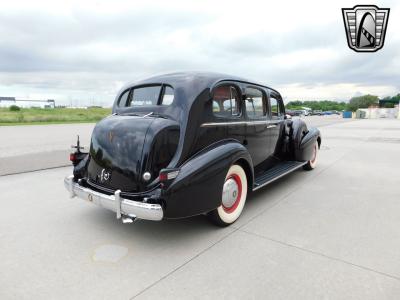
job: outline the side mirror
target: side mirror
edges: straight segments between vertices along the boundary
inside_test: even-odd
[[[288,114],[285,114],[284,119],[290,119],[288,120],[292,119],[292,116]]]

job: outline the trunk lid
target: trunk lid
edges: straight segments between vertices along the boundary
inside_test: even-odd
[[[160,167],[165,167],[172,158],[175,153],[179,137],[179,127],[175,121],[161,118],[123,115],[113,115],[100,121],[93,130],[90,149],[90,159],[88,167],[88,176],[89,182],[103,188],[114,191],[118,189],[124,192],[140,192],[145,190],[147,185],[157,177]],[[152,175],[151,180],[146,182],[142,178],[144,171],[149,171]]]
[[[129,192],[133,192],[141,189],[139,185],[141,181],[139,177],[142,164],[142,154],[148,128],[154,120],[154,118],[146,118],[134,116],[110,116],[99,122],[95,127],[92,136],[90,150],[90,160],[88,168],[88,175],[90,182],[113,190],[120,189]]]

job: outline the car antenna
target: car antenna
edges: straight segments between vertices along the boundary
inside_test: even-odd
[[[80,150],[85,148],[83,147],[81,147],[80,144],[80,139],[78,134],[77,137],[77,142],[75,146],[71,146],[71,148],[76,149],[76,152],[78,153],[82,152]]]

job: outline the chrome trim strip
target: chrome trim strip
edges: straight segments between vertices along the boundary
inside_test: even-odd
[[[283,173],[278,176],[274,177],[273,179],[262,184],[253,188],[253,191],[255,191],[276,180],[298,169],[308,163],[306,162],[308,161],[304,162],[303,162],[297,166]]]
[[[121,191],[120,190],[116,190],[118,191],[115,191],[114,195],[116,207],[116,215],[117,219],[120,219],[122,214],[121,213],[121,199],[120,195]]]
[[[236,125],[246,125],[247,122],[241,121],[237,122],[210,122],[201,124],[201,127],[208,127],[219,126]]]
[[[84,200],[91,202],[96,205],[107,209],[116,212],[117,218],[118,218],[124,215],[135,218],[157,221],[162,220],[164,215],[162,207],[160,204],[153,204],[140,202],[122,198],[120,196],[120,190],[116,191],[114,195],[106,195],[81,186],[77,183],[73,181],[73,174],[64,179],[64,184],[66,188],[70,193],[71,198],[75,197],[75,196]]]
[[[276,127],[277,125],[278,124],[274,121],[271,122],[270,120],[261,120],[257,121],[247,121],[229,122],[209,122],[201,124],[201,127],[208,127],[219,126],[238,125],[250,125],[265,124],[265,125],[273,123],[273,125],[269,125],[268,128]]]

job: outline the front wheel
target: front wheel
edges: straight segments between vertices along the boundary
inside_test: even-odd
[[[233,223],[238,219],[241,214],[246,201],[247,193],[247,180],[246,173],[240,165],[232,165],[228,171],[225,180],[223,187],[221,205],[217,208],[211,212],[209,214],[210,219],[216,224],[220,226],[227,226]]]
[[[313,147],[313,153],[312,157],[303,168],[306,170],[311,170],[315,168],[317,164],[317,159],[319,147],[318,141],[316,141]]]

